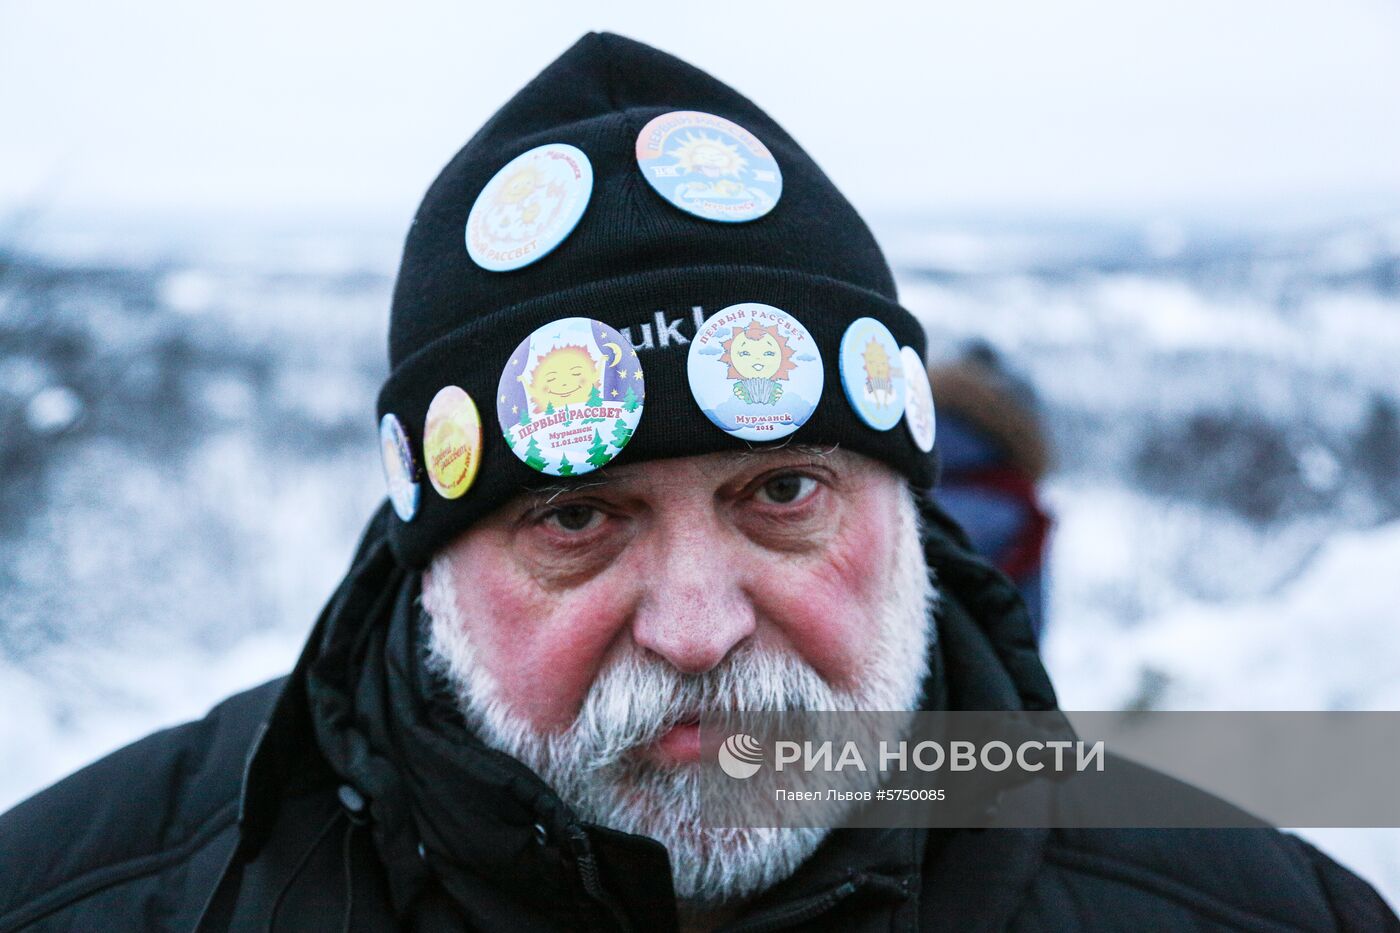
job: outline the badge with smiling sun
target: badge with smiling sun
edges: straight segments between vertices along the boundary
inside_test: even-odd
[[[687,375],[693,398],[710,421],[733,436],[752,441],[778,440],[792,433],[808,420],[821,396],[824,378],[821,356],[810,333],[794,316],[779,308],[753,301],[727,307],[705,321],[691,344],[687,361]]]
[[[639,359],[627,340],[616,329],[596,320],[580,317],[557,320],[536,330],[517,346],[500,377],[497,403],[498,417],[506,443],[519,459],[536,471],[559,476],[581,475],[605,465],[625,447],[638,426],[645,398],[645,383]]]
[[[874,318],[862,317],[852,322],[843,335],[840,346],[839,365],[843,388],[854,411],[865,424],[877,430],[888,431],[904,416],[907,381],[899,345],[890,331],[884,324]]]
[[[592,165],[582,151],[568,144],[550,143],[527,151],[504,165],[479,193],[469,213],[465,230],[466,247],[471,258],[480,267],[495,272],[509,271],[529,265],[558,247],[570,234],[583,215],[591,196],[593,180]]]
[[[708,220],[735,223],[753,221],[771,212],[782,194],[782,175],[778,164],[766,146],[749,131],[722,116],[696,111],[675,111],[655,117],[640,131],[636,143],[636,158],[642,174],[657,193],[679,209]]]

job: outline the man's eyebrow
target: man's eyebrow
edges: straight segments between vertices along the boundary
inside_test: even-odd
[[[815,459],[824,459],[837,452],[840,444],[833,444],[828,446],[800,443],[790,444],[786,443],[760,448],[752,448],[736,453],[736,459],[741,463],[756,458],[783,453],[789,453]]]
[[[587,478],[568,484],[552,484],[535,487],[527,494],[535,507],[550,504],[561,495],[581,492],[591,488],[614,486],[631,478],[631,472],[620,472],[606,467],[589,474]],[[773,457],[779,454],[787,454],[814,460],[826,459],[840,452],[840,445],[792,444],[785,443],[776,445],[737,451],[731,454],[734,463],[746,465],[754,460]]]
[[[549,504],[561,495],[583,491],[587,489],[612,485],[618,482],[619,478],[608,474],[601,470],[589,475],[589,479],[567,485],[559,484],[553,484],[537,487],[530,491],[529,496],[535,505]]]

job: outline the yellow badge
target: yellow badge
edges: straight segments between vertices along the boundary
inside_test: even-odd
[[[456,386],[446,386],[437,393],[428,409],[423,435],[423,446],[427,472],[432,486],[443,498],[454,499],[461,497],[473,483],[479,468],[483,442],[481,422],[477,406],[464,390]]]

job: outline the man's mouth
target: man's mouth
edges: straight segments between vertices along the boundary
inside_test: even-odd
[[[674,762],[691,762],[699,760],[701,754],[699,720],[698,716],[685,719],[677,723],[653,743],[659,758]]]

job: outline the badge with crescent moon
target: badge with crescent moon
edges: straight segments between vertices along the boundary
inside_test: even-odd
[[[640,420],[645,400],[645,382],[640,361],[625,337],[613,327],[591,318],[564,318],[538,328],[517,346],[501,373],[497,399],[498,419],[507,444],[519,459],[536,471],[557,476],[582,475],[601,467],[617,456],[630,440]]]

